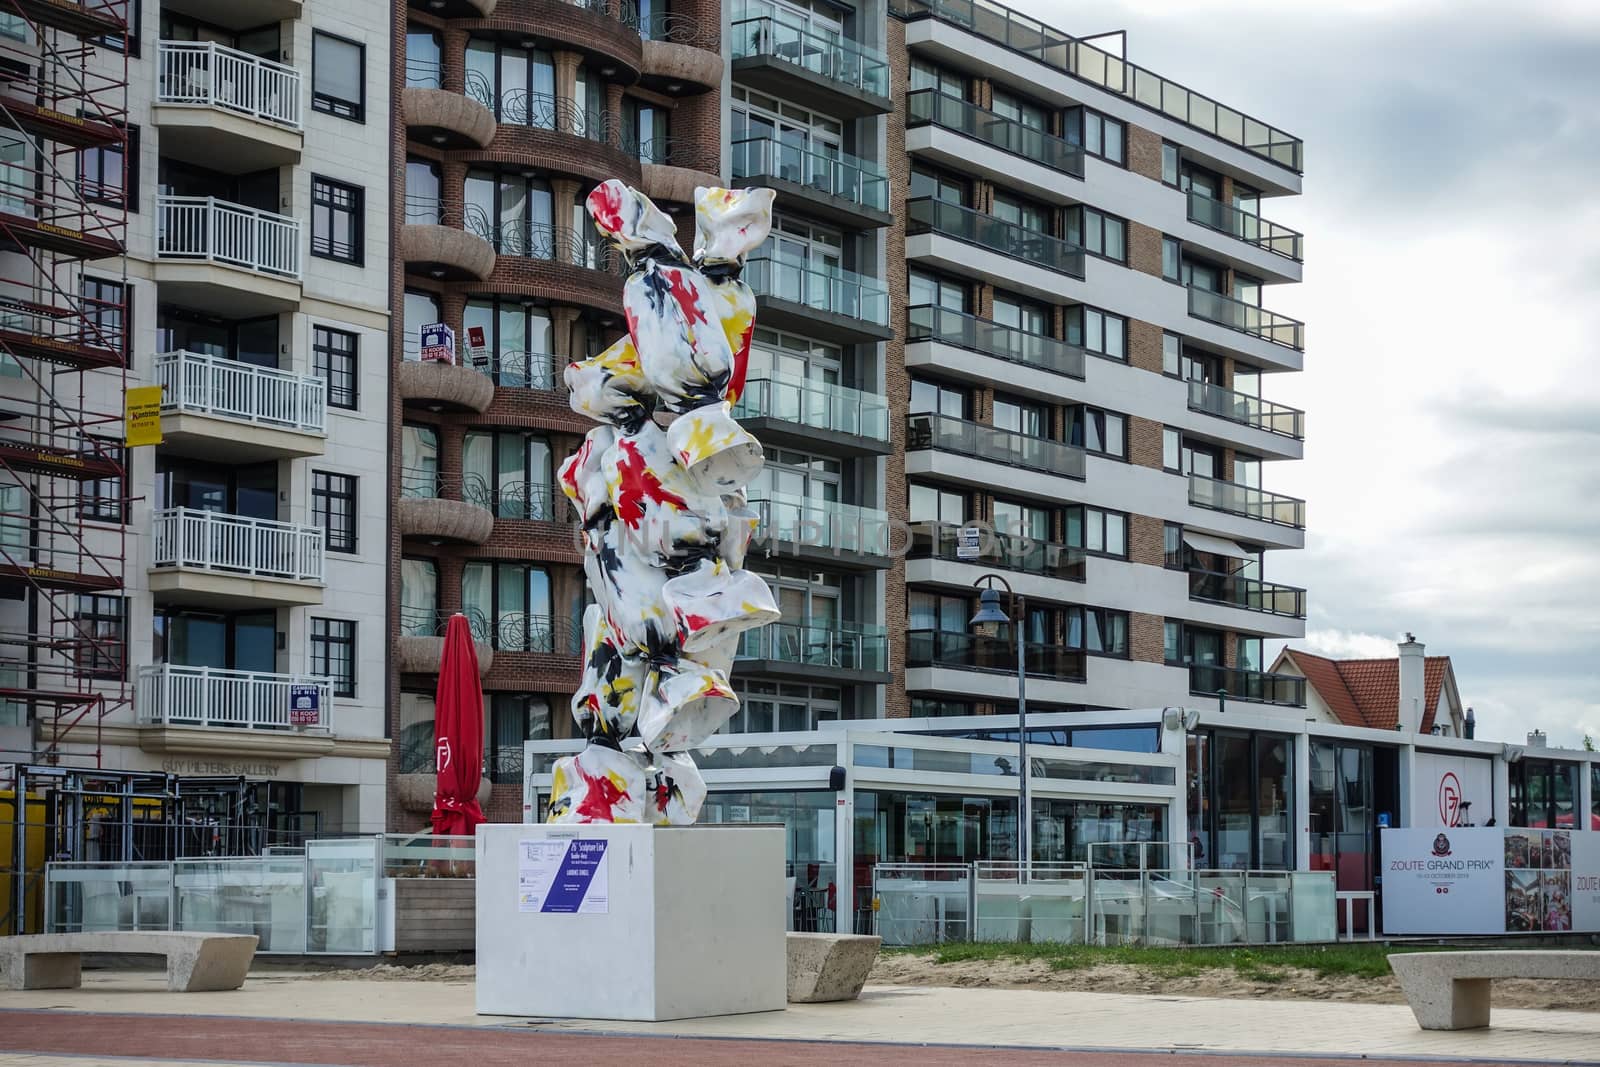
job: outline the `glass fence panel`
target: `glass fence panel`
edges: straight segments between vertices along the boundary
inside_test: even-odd
[[[376,949],[376,880],[378,876],[380,843],[375,837],[349,839],[315,840],[307,842],[308,883],[310,888],[307,953],[373,953]]]
[[[471,878],[475,876],[475,837],[465,835],[391,835],[382,837],[382,869],[384,877],[440,877]]]
[[[303,954],[306,949],[306,862],[299,856],[177,860],[172,864],[176,906],[174,930],[256,935],[259,939],[257,952]]]
[[[1014,872],[1009,878],[986,878],[981,864],[974,891],[974,937],[982,941],[1051,942],[1065,944],[1085,943],[1088,896],[1088,874],[1082,869],[1053,872],[1033,868],[1025,885],[1017,883]]]
[[[50,863],[46,869],[45,924],[47,932],[67,933],[104,931],[171,930],[172,870],[168,863]]]
[[[917,945],[969,940],[971,935],[972,891],[971,868],[965,865],[885,865],[876,865],[873,874],[873,893],[876,931],[886,945]]]

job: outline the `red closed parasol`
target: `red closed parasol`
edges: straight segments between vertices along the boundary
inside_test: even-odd
[[[437,779],[432,822],[434,833],[442,835],[473,835],[475,826],[486,820],[476,798],[483,768],[483,703],[476,652],[467,618],[458,612],[449,619],[444,640],[436,698],[436,763]]]

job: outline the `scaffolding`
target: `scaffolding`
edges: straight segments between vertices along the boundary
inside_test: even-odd
[[[125,252],[129,203],[127,5],[133,0],[0,0],[0,763],[100,766],[102,719],[129,703],[124,600],[129,496],[123,430],[128,318]]]

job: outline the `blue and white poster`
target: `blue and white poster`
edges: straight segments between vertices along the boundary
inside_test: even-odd
[[[518,888],[518,911],[523,912],[582,914],[604,914],[608,912],[607,840],[572,837],[519,841]]]

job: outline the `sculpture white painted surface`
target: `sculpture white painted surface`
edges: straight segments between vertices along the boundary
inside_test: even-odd
[[[734,715],[740,706],[727,678],[741,633],[781,617],[768,586],[742,566],[757,521],[742,492],[764,463],[761,445],[730,412],[743,387],[755,309],[755,295],[738,277],[746,256],[764,242],[771,225],[772,190],[697,189],[695,253],[691,262],[676,241],[674,224],[644,195],[612,179],[591,192],[587,207],[599,230],[621,250],[632,269],[622,299],[629,333],[603,352],[565,370],[573,409],[600,422],[560,470],[559,481],[584,527],[584,567],[595,601],[584,614],[585,670],[572,710],[588,746],[554,765],[548,822],[692,824],[706,796],[706,787],[688,752]]]

